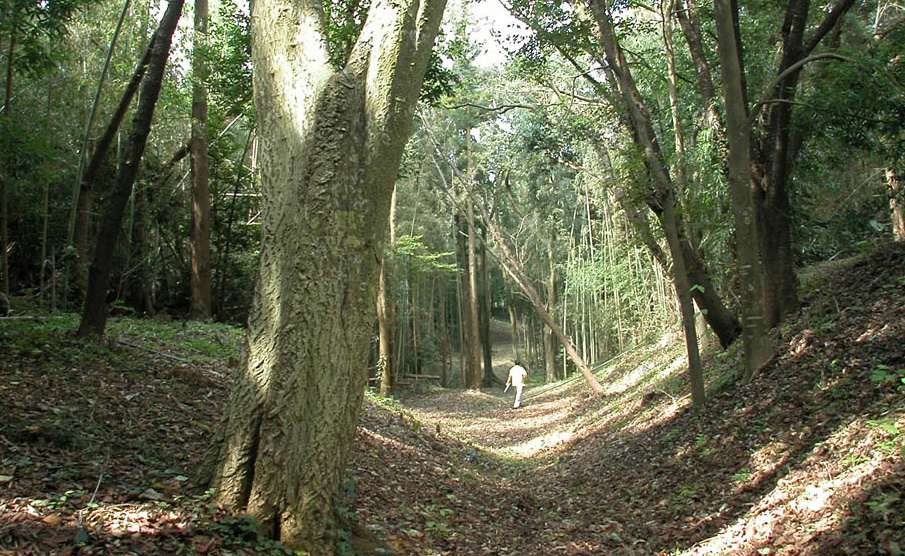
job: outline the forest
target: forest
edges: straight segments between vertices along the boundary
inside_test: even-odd
[[[8,0],[0,6],[0,57],[5,83],[0,130],[0,403],[0,554],[901,554],[905,547],[905,64],[905,6],[889,0],[767,1],[333,0],[167,0]],[[514,410],[506,373],[519,362],[529,371],[523,406]]]

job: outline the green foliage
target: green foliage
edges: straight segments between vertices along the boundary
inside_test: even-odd
[[[905,384],[905,368],[898,368],[894,369],[887,365],[880,364],[873,368],[870,374],[870,379],[874,382],[880,384],[888,384],[901,385]]]
[[[450,252],[439,253],[433,252],[422,242],[422,236],[402,235],[396,239],[394,247],[396,263],[407,272],[415,272],[451,273],[457,270],[455,262],[443,262],[451,258],[455,255]]]
[[[338,68],[343,66],[347,61],[352,49],[359,36],[371,4],[370,0],[342,0],[334,1],[330,0],[323,3],[328,44],[332,63]]]
[[[222,114],[222,119],[229,119],[250,109],[252,97],[250,24],[249,17],[233,0],[224,0],[219,7],[219,17],[212,19],[209,34],[209,50],[207,54],[210,68],[208,84],[211,104],[217,107]]]
[[[12,0],[4,3],[0,10],[0,31],[5,38],[15,37],[16,45],[15,57],[13,61],[16,73],[35,78],[53,69],[64,51],[48,47],[52,42],[60,40],[67,33],[67,27],[77,11],[93,3],[89,0],[50,0],[39,2],[31,0]]]

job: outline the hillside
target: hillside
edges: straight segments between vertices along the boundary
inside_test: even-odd
[[[747,385],[728,380],[739,363],[737,349],[709,358],[710,401],[700,413],[690,410],[678,341],[640,347],[603,366],[598,373],[609,395],[593,398],[580,380],[527,388],[524,407],[514,412],[499,390],[480,393],[432,389],[390,403],[369,397],[363,409],[343,505],[359,519],[350,554],[899,554],[905,547],[905,440],[905,248],[899,246],[817,269],[803,278],[804,302],[801,311],[777,333],[778,357]],[[200,457],[224,397],[238,343],[236,330],[207,325],[121,320],[111,326],[120,342],[111,347],[83,345],[63,331],[74,329],[72,315],[0,321],[0,405],[6,409],[0,424],[0,554],[217,554],[280,553],[280,546],[256,538],[252,523],[214,506],[188,488],[190,472]]]

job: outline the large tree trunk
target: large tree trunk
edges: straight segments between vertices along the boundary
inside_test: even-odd
[[[469,200],[467,204],[467,258],[468,272],[466,286],[467,290],[466,309],[467,327],[466,352],[468,359],[465,377],[465,387],[469,389],[480,390],[482,382],[481,363],[481,353],[479,313],[477,267],[477,246],[476,229],[474,223],[473,203]],[[471,137],[470,132],[467,137]]]
[[[88,285],[81,321],[78,331],[79,335],[104,335],[107,315],[106,297],[113,252],[119,233],[125,208],[132,191],[151,127],[154,111],[161,87],[164,72],[169,53],[172,36],[181,14],[184,0],[171,0],[159,25],[135,114],[132,127],[117,174],[114,186],[108,197],[102,216],[89,272]]]
[[[256,0],[252,6],[252,46],[257,124],[261,143],[260,165],[263,196],[262,249],[255,293],[248,324],[246,368],[232,389],[225,422],[210,453],[215,464],[211,480],[220,503],[247,510],[259,523],[261,532],[316,555],[334,554],[338,547],[340,520],[336,505],[365,386],[370,340],[374,322],[379,261],[386,233],[392,190],[423,76],[444,7],[444,0],[379,0],[371,5],[364,27],[346,66],[337,71],[330,64],[321,1]]]
[[[191,154],[192,212],[190,237],[191,249],[191,316],[197,319],[208,319],[211,315],[211,265],[210,254],[211,208],[207,127],[208,112],[207,91],[207,77],[208,73],[205,48],[208,42],[208,0],[195,0],[194,37],[192,60],[193,81],[192,98],[192,130],[190,146]]]

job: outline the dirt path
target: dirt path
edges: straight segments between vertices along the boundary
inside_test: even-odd
[[[443,433],[502,457],[518,459],[528,459],[549,447],[570,439],[574,432],[574,423],[570,418],[573,394],[559,386],[560,395],[551,395],[550,388],[542,384],[544,369],[529,367],[529,378],[524,390],[521,407],[513,410],[514,390],[504,393],[502,387],[486,388],[479,392],[452,389],[404,398],[404,404],[420,420],[431,423],[434,429],[438,426]],[[505,382],[510,367],[514,364],[515,356],[508,322],[496,319],[491,324],[491,351],[494,373],[501,384]]]

